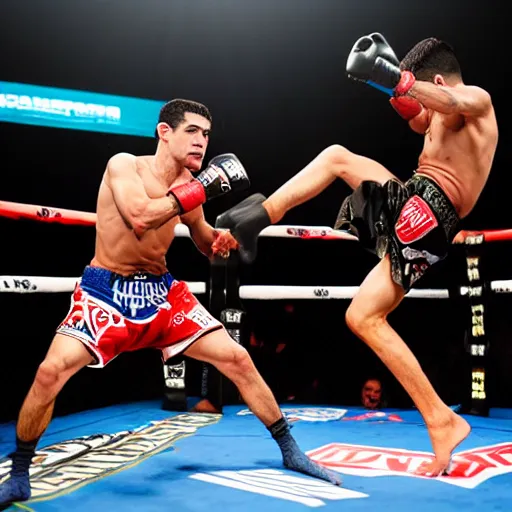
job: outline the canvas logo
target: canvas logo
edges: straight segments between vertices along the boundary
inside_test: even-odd
[[[311,507],[325,506],[327,501],[369,497],[366,494],[340,487],[335,486],[330,483],[315,479],[292,475],[274,469],[264,469],[262,470],[220,471],[208,473],[199,473],[189,476],[193,479],[268,496],[298,503]]]
[[[307,453],[313,460],[341,473],[370,477],[396,475],[420,478],[427,478],[413,473],[420,471],[433,460],[432,453],[419,452],[400,449],[390,449],[358,445],[330,443]],[[453,456],[449,475],[437,477],[439,481],[465,488],[472,489],[488,479],[498,475],[512,472],[512,443],[502,443],[498,444],[459,452]]]
[[[348,417],[343,418],[343,421],[366,421],[383,422],[388,421],[401,422],[404,420],[396,414],[389,414],[382,411],[377,411],[375,412],[370,412],[359,415]]]
[[[296,421],[300,420],[312,422],[319,422],[336,421],[341,419],[347,413],[347,409],[331,408],[312,408],[306,407],[304,408],[282,408],[281,410],[284,416],[290,421]],[[238,416],[250,415],[254,414],[248,409],[244,409],[237,413]]]
[[[126,469],[166,449],[183,437],[193,435],[198,429],[218,422],[222,415],[215,414],[202,415],[182,414],[164,420],[156,421],[132,431],[125,431],[112,434],[101,434],[79,438],[54,444],[37,451],[30,470],[32,494],[31,501],[45,500],[72,490],[121,470]],[[11,467],[11,458],[5,458],[0,461],[0,484],[7,480]]]

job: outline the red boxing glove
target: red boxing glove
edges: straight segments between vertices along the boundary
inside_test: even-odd
[[[207,198],[204,186],[196,179],[169,190],[168,195],[172,194],[176,199],[180,208],[180,213],[186,213],[196,208],[206,202]]]
[[[395,96],[401,96],[406,94],[412,87],[416,81],[415,77],[412,72],[408,71],[401,71],[401,78],[399,82],[394,89]]]
[[[408,121],[416,116],[421,113],[422,109],[422,105],[416,99],[409,96],[390,97],[390,102],[392,106],[400,116],[404,119]]]
[[[229,192],[239,190],[244,190],[250,186],[249,178],[243,166],[237,157],[231,153],[227,153],[212,158],[207,166],[196,178],[189,182],[170,189],[167,193],[175,196],[180,208],[180,213],[186,213],[196,208],[211,199]]]

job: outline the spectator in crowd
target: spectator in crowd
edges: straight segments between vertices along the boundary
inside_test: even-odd
[[[383,408],[386,406],[383,399],[383,392],[382,383],[380,379],[372,377],[366,379],[362,387],[361,392],[361,402],[363,406],[367,409],[375,410]]]

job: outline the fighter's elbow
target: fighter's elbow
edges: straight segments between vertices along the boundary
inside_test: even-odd
[[[138,201],[133,201],[127,209],[126,214],[126,220],[128,225],[130,226],[137,238],[140,238],[151,228],[147,214],[148,202],[143,200]]]
[[[492,100],[490,94],[486,91],[482,89],[479,89],[478,94],[475,98],[471,105],[470,111],[469,113],[476,116],[480,115],[484,115],[489,112],[492,107]]]
[[[150,228],[146,223],[136,222],[134,222],[131,227],[133,232],[137,239],[141,239]]]

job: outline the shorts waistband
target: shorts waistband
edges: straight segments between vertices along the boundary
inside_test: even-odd
[[[174,279],[170,273],[159,275],[143,272],[139,272],[126,276],[121,275],[100,267],[87,266],[82,274],[80,287],[92,296],[105,302],[117,310],[125,317],[138,320],[145,319],[155,314],[159,308],[166,302],[168,292]]]

